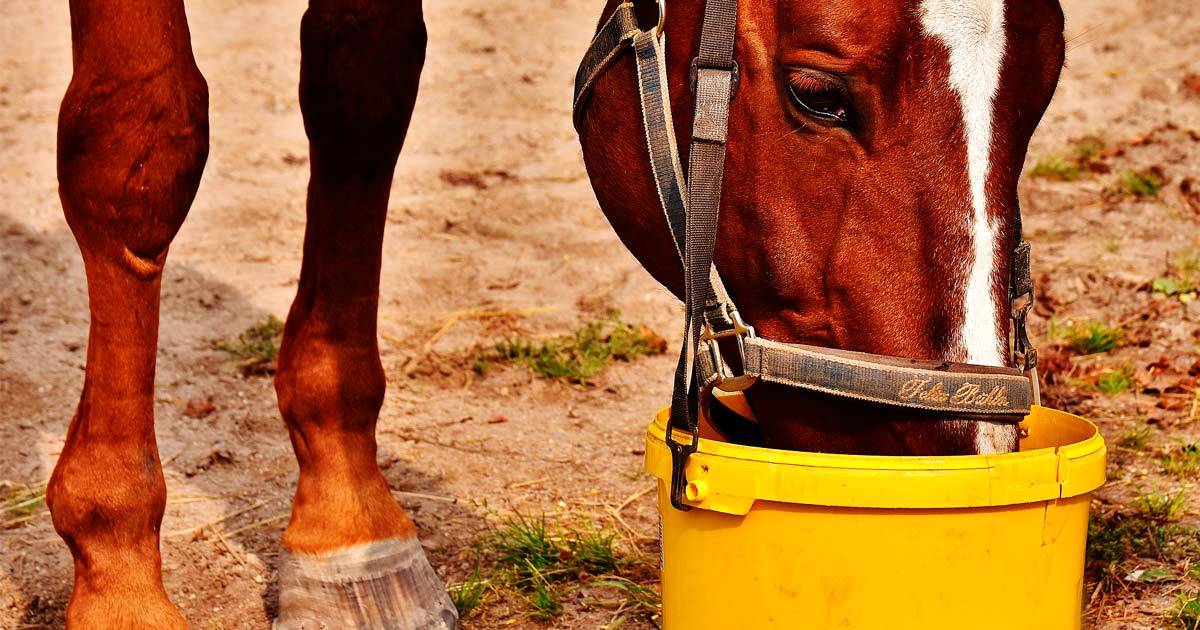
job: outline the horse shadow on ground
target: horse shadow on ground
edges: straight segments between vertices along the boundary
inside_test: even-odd
[[[296,466],[268,377],[242,377],[224,354],[212,349],[210,339],[232,337],[268,315],[230,285],[176,261],[169,261],[164,275],[156,399],[157,435],[169,491],[162,541],[164,581],[172,601],[182,609],[190,624],[202,627],[254,626],[253,618],[274,619],[278,589],[275,578],[279,534],[286,523],[296,476]],[[13,484],[33,488],[33,507],[21,522],[0,527],[0,620],[16,619],[20,628],[62,628],[73,575],[70,555],[53,530],[48,513],[35,497],[51,472],[82,386],[87,332],[86,284],[77,248],[68,229],[39,232],[0,212],[0,411],[0,482],[10,481],[10,488],[0,487],[0,507]],[[379,456],[384,472],[426,539],[443,527],[482,525],[482,519],[470,506],[442,499],[441,480],[401,457],[381,439]],[[433,549],[433,564],[450,560],[451,549]],[[10,514],[0,514],[0,524],[14,520]]]

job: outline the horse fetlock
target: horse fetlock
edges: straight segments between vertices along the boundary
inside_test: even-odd
[[[448,630],[456,627],[458,614],[416,537],[402,539],[380,540],[322,554],[307,554],[282,550],[279,559],[279,616],[275,623],[274,630],[316,630],[322,628],[360,628],[370,630]]]
[[[308,334],[301,330],[292,335],[290,329],[285,336],[280,352],[275,384],[281,411],[289,425],[302,431],[309,427],[339,427],[346,431],[372,433],[385,396],[386,382],[376,346],[353,346]]]
[[[66,445],[47,487],[46,499],[55,529],[68,544],[75,563],[75,580],[67,612],[68,628],[185,628],[184,620],[169,600],[161,584],[161,562],[158,537],[166,499],[165,483],[153,448],[128,443],[112,445],[83,444],[77,441],[79,435],[87,432],[76,417]]]
[[[158,568],[158,531],[166,505],[166,487],[156,456],[148,449],[134,447],[126,449],[80,448],[69,440],[47,486],[46,500],[56,531],[68,542],[77,561],[90,571],[104,571],[109,560],[117,564],[133,559]]]
[[[283,535],[283,546],[294,551],[318,554],[382,539],[400,539],[415,536],[415,525],[391,492],[375,461],[375,449],[363,443],[338,442],[336,436],[325,440],[312,442],[307,448],[296,448],[301,470],[292,507],[292,517]]]
[[[77,580],[66,612],[66,626],[68,630],[96,628],[140,630],[148,628],[171,630],[186,630],[187,624],[181,613],[170,601],[160,585],[153,583],[132,584],[127,581],[119,582],[109,579]],[[126,568],[125,573],[137,573]]]

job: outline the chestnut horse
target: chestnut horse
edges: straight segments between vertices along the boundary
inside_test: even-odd
[[[1028,140],[1053,92],[1063,59],[1062,14],[1055,0],[895,0],[869,2],[743,2],[736,32],[740,87],[732,106],[716,265],[748,318],[770,337],[893,355],[1001,365],[1005,360],[1007,252],[1015,235],[1016,184]],[[301,26],[300,102],[311,154],[303,266],[279,358],[276,392],[301,470],[289,522],[281,542],[279,628],[453,628],[457,615],[417,541],[413,523],[393,498],[377,465],[374,429],[386,385],[375,339],[381,246],[391,180],[415,102],[426,41],[420,0],[311,0]],[[86,265],[91,317],[84,389],[46,495],[56,529],[74,554],[76,578],[66,617],[70,628],[185,627],[162,586],[158,535],[167,497],[154,434],[153,393],[161,275],[169,247],[196,193],[208,152],[207,86],[194,62],[182,0],[70,0],[74,73],[59,114],[59,173],[61,203]],[[650,173],[631,58],[624,58],[597,83],[581,132],[585,158],[600,204],[624,242],[658,280],[681,296],[682,278]],[[748,393],[767,444],[780,447],[882,453],[963,453],[1011,450],[1017,441],[1013,425],[879,413],[826,397],[761,384]],[[680,135],[691,123],[687,67],[698,45],[702,2],[671,2],[665,26],[674,119]]]

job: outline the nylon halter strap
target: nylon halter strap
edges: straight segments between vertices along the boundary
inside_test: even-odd
[[[574,103],[575,127],[582,132],[582,122],[595,81],[627,50],[634,51],[644,128],[658,195],[682,263],[685,281],[684,338],[675,375],[670,419],[666,439],[672,455],[673,467],[670,499],[675,509],[690,510],[683,498],[686,461],[698,446],[700,401],[707,401],[713,389],[740,392],[761,381],[870,403],[1003,422],[1020,422],[1037,401],[1036,353],[1026,334],[1026,318],[1034,302],[1029,245],[1022,240],[1019,210],[1014,224],[1017,245],[1012,256],[1010,302],[1014,331],[1011,350],[1018,369],[910,359],[763,340],[742,319],[712,262],[724,171],[730,107],[738,87],[740,71],[733,55],[738,0],[706,0],[699,53],[691,65],[691,85],[696,98],[687,179],[683,175],[671,115],[662,31],[663,3],[659,1],[659,28],[641,31],[631,2],[622,3],[599,29],[577,72]],[[736,353],[733,366],[726,359],[726,353]]]

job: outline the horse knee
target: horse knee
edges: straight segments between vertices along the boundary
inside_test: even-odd
[[[58,169],[61,196],[66,217],[86,256],[115,248],[159,267],[172,238],[181,226],[196,193],[208,153],[208,89],[204,79],[189,55],[126,71],[89,66],[87,60],[77,68],[59,110]]]
[[[317,150],[336,152],[339,162],[352,161],[356,167],[382,160],[390,171],[400,150],[415,103],[420,75],[424,61],[427,38],[420,0],[312,0],[301,23],[301,51],[300,102],[307,134]]]

